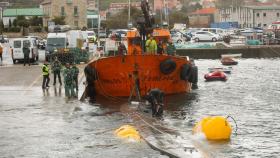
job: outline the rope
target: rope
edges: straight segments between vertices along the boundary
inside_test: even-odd
[[[226,119],[231,118],[234,122],[236,126],[235,131],[235,135],[237,135],[237,132],[238,128],[237,124],[235,120],[232,116],[228,115],[226,118]]]

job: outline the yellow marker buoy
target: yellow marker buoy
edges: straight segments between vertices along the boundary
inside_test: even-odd
[[[124,125],[122,126],[116,130],[115,129],[115,134],[119,137],[121,138],[132,139],[136,141],[140,141],[141,138],[138,132],[133,126],[129,125]]]
[[[225,118],[221,116],[215,116],[211,117],[207,117],[203,119],[201,120],[203,121],[198,122],[193,129],[193,133],[200,133],[200,132],[204,133],[207,139],[210,140],[226,140],[230,139],[231,134],[232,130],[231,126]]]

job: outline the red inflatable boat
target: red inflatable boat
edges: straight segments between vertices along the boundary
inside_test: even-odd
[[[222,81],[226,81],[227,79],[227,77],[224,72],[220,71],[216,71],[211,73],[205,74],[204,79],[205,77],[206,81],[215,81],[219,80]]]

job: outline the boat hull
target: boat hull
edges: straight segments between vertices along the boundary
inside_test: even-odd
[[[124,56],[117,56],[101,58],[96,60],[89,63],[90,67],[96,69],[96,79],[94,84],[97,94],[102,95],[109,96],[113,96],[126,97],[131,95],[135,95],[133,88],[135,87],[134,71],[137,71],[139,82],[139,91],[141,95],[145,95],[150,89],[154,88],[158,88],[162,90],[166,94],[186,93],[190,91],[191,84],[187,81],[181,79],[180,75],[181,71],[181,66],[185,64],[190,64],[186,57],[182,57],[162,55],[128,55]],[[160,69],[160,63],[168,59],[170,59],[176,63],[176,69],[169,74],[163,74]]]

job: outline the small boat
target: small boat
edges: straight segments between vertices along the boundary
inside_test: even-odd
[[[223,54],[222,53],[221,58],[239,58],[243,55],[241,54]]]
[[[222,64],[225,65],[236,65],[239,63],[231,58],[227,57],[226,58],[222,58],[221,61]]]
[[[205,74],[204,79],[205,77],[206,81],[226,81],[227,79],[227,77],[225,73],[221,71],[216,71],[211,73]]]
[[[221,71],[225,73],[230,74],[232,70],[232,67],[216,67],[212,68],[208,68],[208,71],[211,73],[217,71]]]

